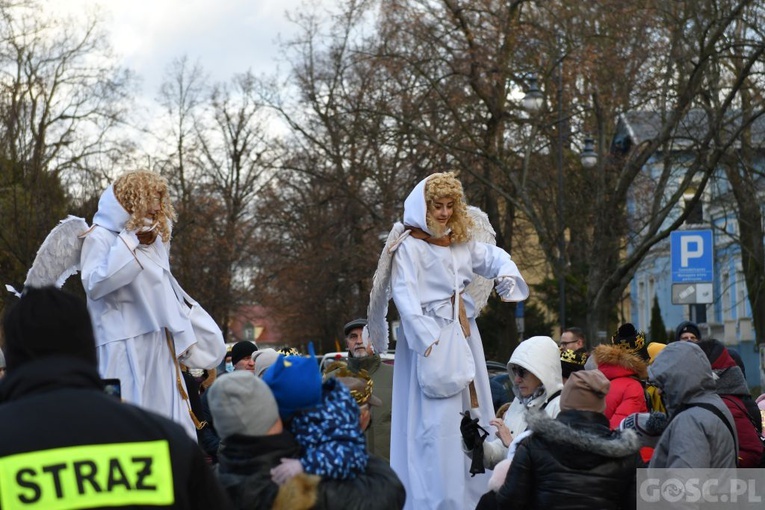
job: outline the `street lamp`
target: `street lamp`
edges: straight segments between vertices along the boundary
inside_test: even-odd
[[[528,112],[533,114],[541,110],[544,102],[544,97],[537,84],[537,78],[533,75],[528,78],[528,89],[522,100],[522,108]]]
[[[584,141],[584,147],[580,156],[581,163],[584,168],[593,168],[597,164],[598,158],[596,153],[594,149],[594,141],[591,137],[587,137]]]
[[[559,309],[560,331],[563,332],[566,326],[566,319],[565,296],[566,292],[565,275],[565,248],[566,244],[564,222],[564,204],[563,200],[564,188],[563,161],[563,150],[564,144],[563,129],[564,123],[563,104],[562,58],[558,63],[558,83],[557,98],[558,102],[557,137],[557,184],[558,188],[557,205],[558,214],[561,222],[560,232],[558,242],[559,255],[558,259],[559,269]],[[538,88],[536,76],[530,76],[528,89],[522,100],[522,107],[531,114],[537,113],[542,108],[544,101],[542,92]],[[595,151],[594,141],[590,136],[584,139],[584,146],[580,158],[581,163],[584,168],[592,168],[597,165],[598,157]]]

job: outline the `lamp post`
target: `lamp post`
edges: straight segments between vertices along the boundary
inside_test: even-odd
[[[566,292],[565,271],[565,231],[563,195],[564,191],[563,160],[563,148],[564,144],[563,135],[563,77],[562,79],[563,62],[562,57],[558,59],[558,67],[557,78],[558,82],[557,93],[558,112],[557,129],[557,138],[558,142],[557,151],[557,181],[558,186],[557,209],[560,223],[559,244],[559,310],[560,332],[562,334],[565,328],[566,322],[566,317],[565,296]]]
[[[598,158],[596,153],[594,149],[594,141],[591,137],[587,137],[584,141],[584,145],[580,158],[581,163],[584,168],[593,168],[597,164]]]
[[[528,79],[528,88],[522,100],[522,108],[532,114],[536,113],[542,109],[544,102],[544,97],[537,84],[538,81],[536,77],[532,75]]]
[[[557,128],[557,156],[556,160],[558,193],[557,200],[557,209],[560,220],[560,231],[558,241],[559,319],[561,334],[564,330],[566,323],[566,314],[565,297],[566,293],[565,270],[566,261],[565,256],[566,241],[565,237],[564,202],[563,198],[564,192],[563,154],[564,145],[563,128],[564,124],[563,101],[562,58],[558,63],[557,83],[558,87],[557,94],[558,109]],[[528,80],[529,84],[525,95],[522,100],[522,107],[531,114],[540,111],[543,105],[543,95],[538,87],[536,77],[532,76]],[[589,136],[584,139],[584,146],[580,158],[581,163],[584,168],[593,168],[597,163],[598,159],[593,139]]]

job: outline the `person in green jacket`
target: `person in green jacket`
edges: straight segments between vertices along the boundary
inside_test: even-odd
[[[366,437],[368,452],[390,461],[390,447],[391,410],[393,366],[382,361],[379,353],[374,352],[365,329],[367,324],[367,320],[359,318],[348,322],[343,329],[348,351],[348,358],[346,362],[336,362],[328,366],[324,378],[336,376],[338,371],[344,368],[355,374],[359,374],[364,369],[373,382],[374,395],[380,399],[382,405],[372,408],[370,425],[366,431]]]

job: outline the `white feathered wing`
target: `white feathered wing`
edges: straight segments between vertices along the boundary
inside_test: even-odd
[[[391,267],[393,254],[402,241],[409,235],[410,231],[405,229],[403,223],[397,222],[391,230],[379,258],[377,267],[373,277],[372,288],[367,313],[367,329],[376,353],[387,353],[388,346],[389,330],[387,320],[388,303],[391,298],[391,288],[390,284],[391,274]]]
[[[392,259],[395,251],[403,240],[409,235],[410,231],[405,229],[404,225],[399,222],[392,227],[380,256],[376,270],[374,274],[367,313],[367,329],[376,353],[385,353],[388,348],[389,330],[387,319],[388,304],[392,294],[390,283]],[[477,207],[469,206],[468,213],[474,224],[473,239],[479,242],[496,245],[496,234],[490,223],[486,214]],[[485,307],[493,287],[493,281],[474,274],[473,280],[465,289],[473,299],[477,313]]]
[[[475,241],[492,245],[496,245],[496,233],[489,221],[488,217],[485,212],[478,208],[473,206],[468,206],[468,215],[473,221],[474,225],[472,236]],[[480,314],[481,310],[486,306],[489,297],[494,286],[494,281],[485,278],[476,274],[475,273],[472,280],[465,290],[472,298],[475,305],[476,315]]]
[[[80,270],[80,259],[84,235],[89,229],[87,222],[82,218],[70,215],[51,230],[40,247],[24,283],[24,287],[41,287],[54,285],[60,288],[69,277]]]

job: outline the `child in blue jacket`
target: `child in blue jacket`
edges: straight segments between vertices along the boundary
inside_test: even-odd
[[[309,357],[280,355],[276,362],[263,374],[263,379],[270,387],[277,402],[281,418],[300,444],[302,450],[300,459],[283,459],[281,464],[272,470],[272,477],[276,483],[281,484],[296,474],[302,472],[339,480],[351,479],[366,469],[368,460],[365,441],[359,420],[359,407],[347,388],[333,377],[323,383],[318,363],[315,356],[313,345],[309,343]]]

